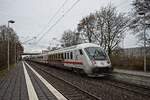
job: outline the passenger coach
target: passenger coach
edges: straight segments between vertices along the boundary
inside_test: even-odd
[[[81,44],[65,48],[53,51],[51,51],[47,54],[44,54],[32,57],[31,60],[38,62],[45,63],[54,66],[66,69],[68,69],[72,70],[76,72],[88,74],[86,75],[91,76],[100,76],[107,75],[107,74],[112,72],[112,68],[111,63],[109,57],[105,51],[99,46],[95,44],[89,43],[83,43],[85,44]]]

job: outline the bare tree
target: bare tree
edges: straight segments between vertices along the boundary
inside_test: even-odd
[[[6,38],[7,28],[5,25],[1,25],[3,26],[0,26],[0,40],[2,41],[6,39],[5,36]]]
[[[98,10],[97,12],[86,17],[82,19],[78,25],[78,29],[79,33],[84,35],[84,39],[88,40],[87,42],[97,43],[98,44],[108,51],[108,54],[111,54],[112,50],[116,47],[118,46],[118,45],[124,37],[126,31],[128,27],[129,18],[123,13],[121,13],[117,12],[116,8],[110,5],[109,5],[105,7],[102,7],[99,12]]]
[[[74,31],[68,30],[63,32],[65,33],[63,34],[61,40],[63,48],[64,47],[66,47],[78,44],[79,42],[78,43],[79,39],[79,37],[76,37],[79,35]],[[77,40],[77,39],[78,39],[78,40]]]
[[[132,4],[133,8],[132,12],[131,13],[131,20],[132,18],[130,25],[130,29],[134,31],[132,32],[138,37],[141,44],[143,44],[144,37],[143,36],[143,30],[150,29],[150,25],[147,24],[150,24],[150,0],[134,0]],[[146,40],[149,40],[150,38],[150,34],[146,33]],[[145,42],[149,43],[149,41],[147,41]],[[143,13],[143,15],[139,15],[141,14]]]
[[[0,27],[0,40],[5,40],[9,39],[11,42],[18,41],[18,36],[17,36],[15,31],[11,28],[9,28],[4,25],[3,25],[1,26]]]
[[[121,13],[117,12],[116,8],[111,5],[106,6],[108,7],[102,7],[100,11],[96,13],[97,23],[97,28],[96,30],[98,31],[96,35],[97,39],[99,42],[101,46],[102,46],[106,49],[107,49],[109,55],[110,55],[113,49],[116,48],[123,38],[124,38],[125,34],[124,34],[126,31],[128,27],[129,18],[123,13]]]
[[[82,37],[85,42],[89,42],[90,43],[94,41],[93,37],[94,37],[93,33],[94,35],[95,21],[96,21],[95,18],[94,14],[90,14],[90,15],[82,19],[79,23],[77,27],[78,32],[80,33]]]
[[[7,49],[8,45],[7,47],[8,43],[8,41],[7,41],[9,38],[9,50],[10,64],[13,64],[15,61],[14,57],[15,58],[16,51],[17,52],[16,48],[17,48],[19,43],[18,36],[17,36],[15,31],[11,28],[6,27],[8,26],[2,25],[0,27],[0,67],[2,66],[6,66],[8,58],[7,57],[8,52],[7,54],[8,47]]]

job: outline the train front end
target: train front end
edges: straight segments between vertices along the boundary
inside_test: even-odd
[[[95,76],[93,77],[98,76],[103,76],[110,75],[110,74],[112,71],[113,70],[110,59],[109,58],[109,57],[103,49],[99,47],[88,47],[84,49],[87,55],[89,62],[89,71],[88,75],[91,76]]]

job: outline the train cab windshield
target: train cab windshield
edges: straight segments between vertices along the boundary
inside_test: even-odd
[[[91,61],[92,60],[106,60],[107,59],[107,55],[106,54],[101,48],[97,47],[89,47],[85,48],[85,50],[87,54]]]

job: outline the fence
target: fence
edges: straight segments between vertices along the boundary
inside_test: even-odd
[[[120,50],[118,50],[114,51],[114,52],[111,57],[111,61],[113,66],[116,68],[126,69],[133,70],[139,70],[143,71],[144,69],[143,65],[144,66],[143,48],[131,48],[129,49],[122,50],[124,49]],[[147,55],[146,59],[147,61],[146,63],[147,71],[150,71],[150,51],[149,53],[150,48],[147,48],[147,53],[146,51]]]

